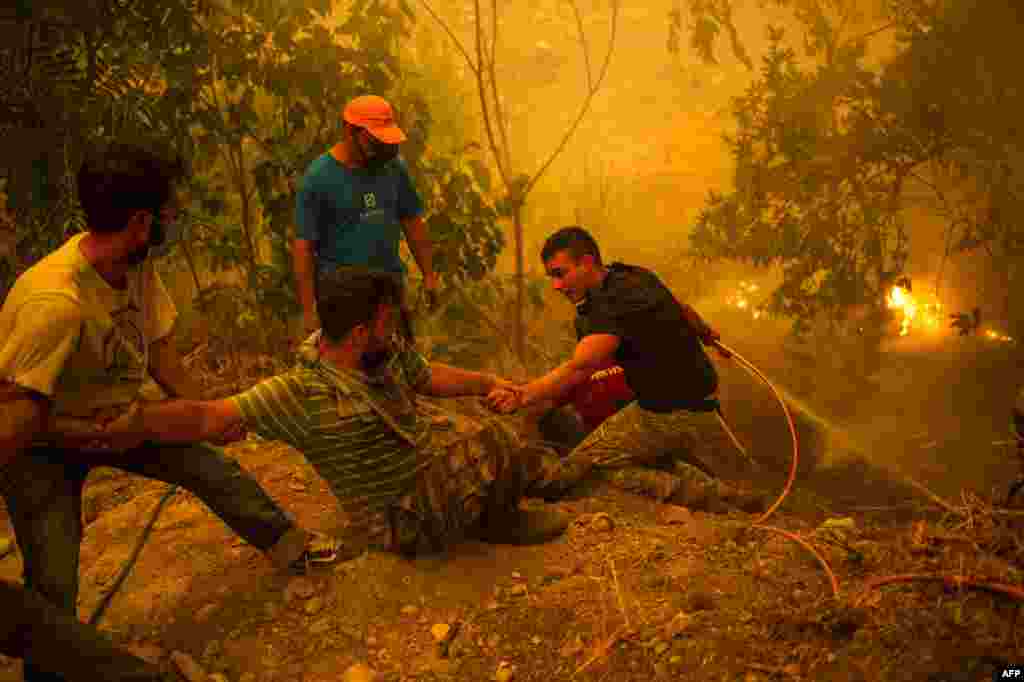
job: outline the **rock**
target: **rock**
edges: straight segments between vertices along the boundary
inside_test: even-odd
[[[435,640],[435,641],[439,642],[443,641],[447,637],[451,630],[451,628],[448,624],[439,623],[432,626],[431,633]]]
[[[799,664],[791,663],[783,666],[782,671],[785,675],[792,677],[799,677],[801,673],[801,669]]]
[[[659,656],[663,654],[669,649],[669,645],[665,641],[660,641],[655,645],[654,650],[655,654]]]
[[[252,672],[247,672],[240,677],[239,682],[257,682],[257,675]]]
[[[209,682],[229,682],[227,676],[221,673],[214,673],[209,676]]]
[[[379,643],[376,637],[372,635],[366,636],[366,645],[369,647],[374,647]]]
[[[522,575],[521,573],[517,571],[513,571],[511,575],[512,578],[517,580],[522,579]]]
[[[606,513],[601,512],[594,515],[590,522],[590,528],[598,532],[610,532],[615,528],[615,524],[611,517]]]
[[[205,672],[202,668],[192,657],[185,653],[178,651],[173,651],[170,656],[173,663],[185,678],[190,682],[207,682],[208,678]]]
[[[312,580],[307,577],[302,576],[294,578],[290,581],[285,590],[285,601],[290,602],[298,599],[302,600],[311,598],[317,591],[316,586]]]
[[[535,636],[531,637],[530,641],[534,646],[539,645],[543,641],[541,637],[535,635]]]
[[[527,595],[528,591],[527,587],[521,584],[517,584],[512,587],[509,592],[510,596],[519,597]]]
[[[693,517],[689,509],[678,505],[668,504],[661,507],[658,516],[658,522],[665,525],[684,524],[688,524],[693,521]]]
[[[401,614],[407,616],[416,616],[420,610],[418,606],[412,605],[407,605],[402,607]]]
[[[0,559],[4,558],[9,554],[14,551],[16,544],[12,538],[0,538]]]
[[[315,615],[324,609],[324,600],[319,597],[313,597],[306,602],[303,609],[307,615]]]
[[[342,678],[343,682],[374,682],[377,677],[376,671],[362,663],[357,663],[349,667],[344,673]]]
[[[213,658],[221,654],[223,650],[223,648],[220,642],[216,640],[211,640],[205,648],[203,655],[203,660]]]
[[[487,640],[487,646],[492,649],[497,647],[501,640],[500,635],[496,634],[492,634]]]
[[[167,656],[167,651],[153,643],[142,642],[138,642],[133,644],[129,644],[124,647],[134,655],[152,664],[157,665]]]
[[[508,682],[513,679],[515,672],[515,667],[505,661],[501,661],[498,666],[493,679],[496,682]]]
[[[194,618],[197,623],[206,623],[210,618],[219,608],[217,604],[212,603],[204,606],[196,612]]]
[[[264,605],[264,612],[268,618],[272,618],[276,617],[279,609],[278,605],[273,602],[269,602]]]

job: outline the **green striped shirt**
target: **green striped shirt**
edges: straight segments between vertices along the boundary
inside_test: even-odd
[[[423,356],[411,348],[402,348],[382,371],[374,375],[340,368],[325,360],[312,359],[286,373],[266,380],[232,398],[243,416],[247,428],[265,438],[285,442],[301,452],[315,469],[328,483],[356,526],[367,524],[410,488],[428,453],[398,435],[376,409],[383,409],[401,429],[419,441],[430,427],[416,411],[412,396],[413,388],[430,379],[429,365]]]

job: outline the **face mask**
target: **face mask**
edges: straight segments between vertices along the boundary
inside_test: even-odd
[[[363,163],[368,171],[372,173],[378,173],[397,157],[399,150],[399,145],[395,144],[390,144],[380,141],[371,134],[367,133],[367,137],[369,141],[369,151],[363,147],[362,143],[357,142],[356,146],[358,147]]]
[[[155,211],[153,221],[150,227],[148,250],[149,254],[156,257],[166,256],[170,252],[174,245],[178,240],[180,233],[178,220],[165,224],[162,219],[161,211]]]

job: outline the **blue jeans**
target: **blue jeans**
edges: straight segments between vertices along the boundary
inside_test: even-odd
[[[0,472],[0,492],[5,498],[24,562],[24,586],[41,595],[66,613],[75,616],[78,592],[79,553],[83,529],[81,507],[83,482],[92,466],[109,466],[142,476],[176,485],[193,493],[233,530],[255,547],[268,551],[288,534],[289,539],[296,535],[294,522],[235,461],[210,445],[160,446],[147,444],[126,453],[98,455],[41,447],[28,449]],[[59,682],[66,678],[52,672],[30,647],[25,653],[25,682]],[[124,677],[110,676],[98,678],[109,680],[138,680],[130,675]]]

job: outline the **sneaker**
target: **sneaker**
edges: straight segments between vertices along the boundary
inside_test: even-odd
[[[290,564],[290,569],[292,573],[299,575],[307,574],[311,568],[332,564],[338,559],[341,543],[336,539],[318,532],[310,531],[310,537],[301,555]]]
[[[532,545],[547,542],[560,536],[565,532],[569,524],[568,516],[559,512],[544,510],[527,510],[519,509],[504,515],[482,520],[480,526],[472,535],[477,539],[492,544]]]

